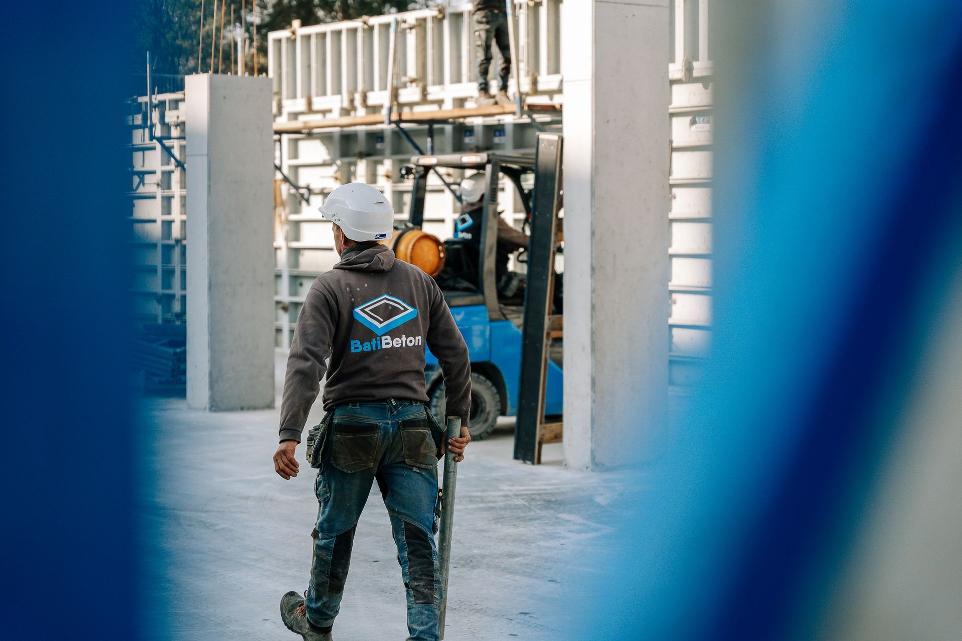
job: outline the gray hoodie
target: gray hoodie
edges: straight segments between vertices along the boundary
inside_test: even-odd
[[[300,314],[289,354],[281,409],[280,440],[299,440],[310,409],[319,391],[319,384],[327,371],[323,400],[325,410],[346,402],[397,399],[428,401],[425,386],[425,347],[429,347],[440,363],[446,386],[447,415],[460,417],[466,425],[470,409],[470,362],[466,345],[436,282],[418,268],[397,259],[391,250],[383,246],[366,244],[345,251],[340,262],[313,282]]]

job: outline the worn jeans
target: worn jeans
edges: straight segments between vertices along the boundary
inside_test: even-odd
[[[389,401],[385,402],[344,404],[335,409],[315,486],[320,509],[315,530],[310,584],[305,601],[309,622],[321,627],[331,626],[338,612],[349,567],[353,539],[358,520],[376,478],[389,515],[406,592],[409,641],[437,641],[441,590],[434,527],[438,496],[436,445],[424,404],[412,401]]]
[[[478,63],[478,91],[487,91],[489,86],[488,75],[492,57],[492,39],[496,42],[502,58],[499,72],[500,82],[500,90],[506,92],[511,69],[511,57],[507,18],[503,11],[483,10],[474,11],[475,30],[475,50]]]

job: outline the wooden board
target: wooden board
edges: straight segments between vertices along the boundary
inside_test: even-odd
[[[436,110],[432,111],[407,111],[397,112],[391,122],[410,123],[422,123],[462,119],[466,118],[505,115],[514,113],[515,109],[513,105],[494,104],[475,107]],[[274,123],[273,130],[276,134],[308,133],[319,129],[340,128],[356,126],[373,126],[385,124],[384,115],[378,114],[332,118],[309,119]],[[539,112],[561,111],[555,105],[531,105],[529,110]]]
[[[541,443],[553,443],[562,441],[563,431],[563,422],[556,422],[552,423],[544,423],[541,427]]]

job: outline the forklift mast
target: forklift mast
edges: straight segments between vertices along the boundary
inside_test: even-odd
[[[527,254],[527,275],[522,318],[514,459],[539,464],[543,443],[561,440],[562,424],[560,420],[548,420],[545,415],[550,342],[563,336],[563,320],[561,314],[554,314],[555,272],[561,183],[562,135],[539,132],[535,154],[504,154],[492,152],[415,156],[406,172],[414,178],[407,225],[418,228],[423,227],[425,198],[429,173],[443,167],[486,172],[488,182],[482,205],[478,270],[479,294],[453,297],[448,301],[452,306],[469,305],[482,306],[491,327],[500,322],[509,323],[498,297],[497,266],[499,181],[502,174],[508,177],[517,190],[525,210],[530,232]],[[534,186],[526,190],[521,177],[533,174]]]
[[[561,179],[562,136],[554,134],[539,134],[536,159],[536,172],[528,253],[527,280],[523,317],[521,375],[515,435],[514,458],[531,463],[540,463],[542,444],[561,440],[562,421],[548,422],[545,418],[545,395],[550,340],[561,338],[563,331],[563,316],[552,314],[555,283],[556,236],[560,203]]]

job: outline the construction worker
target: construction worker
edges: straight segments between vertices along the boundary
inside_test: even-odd
[[[462,202],[462,213],[454,222],[454,237],[465,240],[468,250],[468,260],[475,268],[462,276],[478,288],[476,267],[480,259],[481,243],[481,221],[483,212],[484,196],[488,187],[487,175],[483,172],[478,172],[462,180],[459,191]],[[528,236],[497,215],[497,243],[495,271],[499,292],[509,297],[516,293],[520,276],[508,271],[508,263],[511,253],[528,246]]]
[[[286,480],[300,472],[295,452],[321,380],[327,374],[322,403],[327,413],[312,447],[319,470],[314,486],[320,509],[313,535],[313,557],[308,590],[302,595],[289,591],[281,600],[281,617],[287,627],[309,641],[329,641],[347,577],[355,528],[375,478],[389,514],[407,595],[409,641],[437,641],[441,593],[434,528],[438,497],[437,459],[446,446],[460,462],[469,441],[470,367],[467,348],[435,281],[416,267],[396,259],[391,249],[376,242],[392,235],[394,214],[391,206],[378,190],[358,182],[336,187],[319,210],[333,224],[334,242],[342,260],[313,282],[300,313],[289,356],[283,394],[278,447],[274,457],[275,471]],[[438,358],[445,379],[448,415],[461,418],[460,436],[444,443],[443,431],[427,413],[424,370],[426,346]]]
[[[492,58],[492,39],[496,42],[502,59],[499,74],[500,84],[497,98],[503,102],[507,102],[507,90],[511,67],[511,56],[505,0],[473,0],[473,12],[475,24],[475,47],[478,64],[478,84],[479,98],[483,101],[490,101],[488,74]]]

